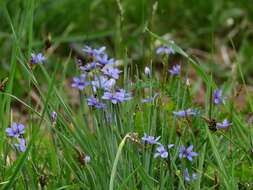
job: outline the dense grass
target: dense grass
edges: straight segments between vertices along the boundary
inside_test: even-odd
[[[50,1],[46,0],[37,1],[33,0],[0,1],[0,77],[2,84],[0,95],[0,189],[7,189],[225,189],[253,189],[252,115],[253,107],[251,92],[252,73],[252,32],[253,8],[250,1],[214,0],[210,1],[196,0],[161,1],[135,0],[81,0],[77,1],[61,0]],[[92,93],[91,88],[81,91],[71,87],[72,78],[81,73],[75,62],[76,58],[88,59],[82,48],[86,43],[95,47],[106,46],[110,56],[119,60],[119,69],[123,71],[117,85],[132,93],[133,99],[116,105],[104,100],[107,107],[104,111],[88,106],[86,100]],[[21,152],[15,147],[16,139],[6,136],[6,129],[14,122],[25,124],[26,152]],[[174,144],[173,148],[169,149],[169,155],[166,159],[153,157],[158,145],[147,145],[141,139],[145,133],[156,137],[161,135],[160,142],[167,148],[167,144]],[[179,159],[179,146],[194,145],[194,151],[199,154],[191,162],[185,158]],[[31,66],[30,59],[33,52],[43,52],[47,58],[46,63]],[[213,103],[213,93],[218,88],[222,88],[226,96],[225,103],[218,106]],[[189,108],[198,109],[198,115],[181,118],[173,115],[173,111],[183,110]],[[172,48],[177,54],[168,56],[156,55],[155,50],[160,45],[166,45]],[[232,124],[227,130],[216,129],[210,119],[221,122],[226,117]],[[179,76],[172,76],[166,71],[178,62],[183,70]],[[191,174],[196,172],[197,178],[188,182],[183,177],[186,166]],[[141,103],[142,98],[152,97],[157,93],[160,94],[150,103]],[[144,74],[144,66],[151,68],[151,77]],[[57,112],[57,121],[52,121],[50,115],[53,111]],[[45,41],[53,43],[48,50],[45,46]],[[91,157],[90,163],[84,161],[85,155]],[[97,94],[100,98],[103,92]]]

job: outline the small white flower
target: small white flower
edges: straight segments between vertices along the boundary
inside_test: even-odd
[[[144,71],[145,75],[150,76],[151,72],[150,68],[149,67],[145,67]]]
[[[84,157],[84,159],[85,163],[89,163],[91,161],[91,157],[87,155]]]
[[[190,86],[191,84],[190,83],[190,79],[188,78],[186,78],[186,86]]]

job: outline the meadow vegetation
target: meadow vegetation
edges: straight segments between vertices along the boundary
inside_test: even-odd
[[[253,189],[253,119],[252,74],[253,48],[252,44],[253,30],[253,3],[249,0],[176,0],[53,0],[2,0],[0,4],[0,155],[0,189],[57,189],[107,189],[111,190],[164,189]]]

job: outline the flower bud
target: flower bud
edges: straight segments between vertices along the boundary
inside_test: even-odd
[[[146,76],[150,76],[151,72],[149,67],[145,67],[144,72]]]

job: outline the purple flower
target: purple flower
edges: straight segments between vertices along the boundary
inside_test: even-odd
[[[115,84],[116,84],[116,80],[114,79],[108,79],[108,78],[104,76],[99,76],[98,78],[95,74],[94,79],[95,80],[91,82],[91,83],[93,87],[93,89],[96,93],[96,89],[99,88],[103,89],[107,91],[111,91]]]
[[[195,156],[199,155],[198,154],[198,153],[192,151],[193,149],[193,145],[190,145],[187,149],[185,146],[181,146],[179,152],[179,157],[180,159],[185,158],[186,158],[190,161],[192,161],[192,157]]]
[[[86,66],[81,66],[79,67],[81,71],[90,71],[96,68],[102,66],[98,63],[96,62],[92,62],[85,65]]]
[[[157,48],[156,53],[159,54],[166,54],[170,55],[171,54],[175,54],[175,51],[170,47],[164,46],[160,46],[162,47]]]
[[[57,114],[54,110],[51,114],[51,120],[52,122],[56,122],[57,118]]]
[[[90,162],[91,161],[91,157],[87,155],[86,155],[83,160],[84,160],[84,161],[86,164]]]
[[[91,97],[87,99],[87,103],[90,107],[91,106],[95,107],[99,109],[103,109],[106,108],[106,105],[102,103],[98,102],[98,100],[96,98],[92,97]]]
[[[154,101],[155,99],[159,94],[157,93],[155,93],[154,97],[146,98],[141,100],[141,103],[148,103]]]
[[[154,97],[150,97],[152,98],[146,98],[141,100],[141,103],[148,103],[153,101],[154,99]]]
[[[33,53],[31,55],[31,62],[32,64],[36,64],[40,63],[44,64],[46,59],[43,55],[42,53],[38,53],[37,55]]]
[[[168,144],[168,149],[172,149],[170,148],[174,147],[174,144]]]
[[[25,127],[24,125],[20,123],[18,124],[14,122],[11,126],[11,127],[6,129],[6,132],[8,136],[17,138],[21,136],[25,133],[24,129]]]
[[[230,122],[226,119],[224,119],[222,123],[217,123],[216,126],[217,128],[224,129],[228,128],[231,124],[232,123],[228,123]]]
[[[222,90],[221,89],[217,89],[214,91],[213,98],[214,104],[218,105],[219,104],[224,103],[225,99],[222,95]]]
[[[145,132],[144,135],[142,138],[142,139],[145,143],[152,144],[159,144],[159,142],[158,142],[160,138],[160,136],[156,138],[153,136],[148,136]]]
[[[96,60],[99,64],[103,65],[112,64],[115,62],[114,59],[109,59],[109,58],[108,54],[102,54],[100,55],[95,55]]]
[[[184,172],[184,178],[186,182],[190,182],[191,180],[195,180],[197,177],[196,173],[192,173],[192,176],[189,175],[188,168],[186,168]]]
[[[172,67],[173,68],[169,70],[169,73],[172,75],[179,75],[181,70],[181,66],[180,65],[176,65]]]
[[[151,71],[149,67],[145,67],[144,72],[146,76],[150,76],[151,75]]]
[[[190,109],[185,110],[181,110],[176,112],[175,110],[173,113],[174,115],[180,117],[192,116],[191,115],[193,116],[197,114],[197,111],[189,108]]]
[[[119,75],[122,71],[119,70],[119,69],[111,67],[112,66],[107,66],[109,67],[104,67],[102,70],[103,74],[113,78],[115,79],[119,79]]]
[[[74,77],[73,80],[72,87],[77,88],[80,90],[82,90],[91,83],[89,82],[86,81],[86,76],[87,75],[83,74],[79,77]]]
[[[105,92],[103,96],[102,95],[102,99],[109,100],[114,104],[121,103],[129,100],[133,98],[132,97],[130,93],[127,93],[124,89],[120,89],[115,92]]]
[[[19,140],[19,144],[15,144],[15,145],[21,152],[25,152],[26,148],[25,139],[24,138],[20,138]]]
[[[164,146],[160,144],[156,149],[156,151],[154,155],[154,158],[156,158],[160,156],[162,158],[167,158],[168,156],[168,152],[164,147]]]
[[[104,46],[98,49],[94,49],[89,46],[86,45],[83,50],[84,52],[91,56],[98,56],[96,55],[104,54],[105,49],[106,51],[106,47],[104,47]]]

